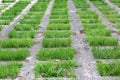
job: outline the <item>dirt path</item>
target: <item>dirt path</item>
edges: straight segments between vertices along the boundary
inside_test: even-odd
[[[15,18],[14,19],[9,25],[5,26],[1,32],[1,38],[8,38],[8,34],[12,29],[13,31],[13,26],[26,14],[29,10],[37,1],[38,0],[35,0],[31,2],[19,15]]]
[[[17,79],[21,79],[22,78],[26,80],[35,80],[34,67],[34,65],[37,60],[37,57],[36,59],[39,49],[40,49],[42,44],[41,44],[43,37],[44,39],[43,32],[44,32],[47,25],[48,25],[49,21],[50,12],[51,12],[54,1],[55,0],[51,0],[49,4],[45,14],[44,17],[43,17],[41,22],[40,25],[41,26],[40,29],[39,29],[37,34],[35,38],[33,39],[39,43],[33,45],[30,49],[30,56],[25,59],[27,60],[23,63],[23,67],[21,69],[20,73],[18,75]]]
[[[120,14],[120,8],[112,3],[110,0],[105,0],[106,3],[113,8]]]
[[[97,71],[96,68],[96,63],[95,59],[94,59],[91,51],[88,45],[85,40],[86,38],[85,39],[85,35],[84,33],[80,33],[80,30],[82,30],[82,26],[80,22],[80,20],[77,16],[76,11],[76,9],[72,1],[70,0],[69,0],[68,5],[69,3],[69,13],[71,21],[72,30],[74,34],[72,38],[73,38],[73,46],[74,46],[76,51],[76,55],[75,57],[77,61],[77,62],[81,64],[81,67],[80,67],[75,70],[77,78],[79,79],[77,80],[101,80],[100,77],[100,76]]]

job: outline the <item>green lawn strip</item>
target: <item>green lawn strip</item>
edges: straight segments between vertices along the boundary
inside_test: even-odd
[[[48,38],[67,38],[71,37],[72,32],[69,30],[57,31],[52,31],[54,30],[50,31],[52,30],[47,30],[44,34],[45,37]]]
[[[26,58],[29,54],[29,49],[25,48],[27,49],[15,49],[17,50],[8,49],[10,50],[6,49],[0,49],[0,60],[3,61],[10,61],[21,60],[25,60]]]
[[[55,24],[53,23],[60,24],[58,23],[63,24],[69,24],[70,20],[69,22],[69,19],[50,19],[49,24]]]
[[[55,10],[51,12],[51,15],[59,15],[63,14],[64,15],[68,14],[67,10],[62,10],[58,11],[56,10],[55,12]],[[60,13],[59,14],[59,12],[60,12]]]
[[[45,48],[50,48],[63,47],[70,47],[72,43],[72,40],[69,38],[44,38],[42,41],[42,46]]]
[[[57,59],[66,60],[73,59],[74,58],[74,54],[75,52],[74,48],[70,47],[66,48],[41,48],[38,54],[38,59],[41,60],[46,60]]]
[[[22,67],[22,63],[16,62],[9,62],[11,63],[4,64],[0,64],[0,78],[8,78],[9,77],[16,78],[16,77],[19,72],[21,67]]]
[[[70,30],[71,28],[70,24],[63,24],[57,23],[59,24],[50,24],[47,26],[47,30]]]
[[[101,23],[101,20],[97,18],[96,19],[92,19],[88,18],[89,19],[81,19],[81,22],[84,23]]]
[[[29,25],[31,24],[17,24],[14,26],[14,30],[19,31],[33,31],[38,29],[40,27],[35,24]]]
[[[94,29],[92,30],[97,29],[106,29],[106,26],[104,24],[100,23],[91,24],[87,23],[86,25],[86,23],[82,23],[84,31],[85,30],[89,30]]]
[[[97,68],[101,76],[120,76],[120,61],[114,62],[103,62],[99,61],[98,63],[97,61]]]
[[[68,60],[66,61],[55,62],[51,61],[36,63],[35,66],[35,73],[36,77],[40,77],[38,76],[45,77],[75,77],[74,72],[74,67],[77,67],[79,65],[77,64],[76,63],[76,62],[72,60]]]
[[[88,5],[86,1],[87,0],[73,0],[74,4],[75,4],[76,8],[80,8],[85,9],[90,7],[89,3]]]
[[[67,15],[50,15],[50,19],[61,19],[65,18],[66,19],[70,17]]]
[[[113,38],[111,38],[98,36],[94,37],[96,36],[87,36],[87,40],[90,46],[117,46],[118,44],[118,39],[116,38],[111,37]]]
[[[34,31],[17,31],[13,30],[9,32],[9,38],[34,38],[36,32]]]
[[[0,42],[0,47],[3,48],[24,48],[27,47],[25,48],[31,47],[31,44],[32,46],[35,42],[31,39],[2,39]]]
[[[20,22],[20,24],[31,24],[29,25],[34,24],[39,25],[40,21],[40,18],[34,19],[35,18],[29,19],[31,18],[27,19],[23,19],[25,20],[22,19]]]
[[[86,30],[86,35],[89,36],[111,36],[112,32],[110,29],[92,29],[90,30]]]
[[[2,0],[3,4],[4,3],[14,2],[16,0]]]
[[[92,50],[93,54],[96,59],[120,59],[120,48],[119,47],[115,47],[111,49],[112,48],[103,48],[105,49],[97,48],[93,47]]]

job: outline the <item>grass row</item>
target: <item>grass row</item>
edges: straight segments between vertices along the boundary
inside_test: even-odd
[[[74,78],[75,76],[74,71],[74,67],[76,67],[76,63],[77,62],[73,61],[75,51],[73,47],[71,46],[72,42],[71,35],[72,34],[71,29],[70,22],[68,14],[68,8],[67,6],[68,0],[55,0],[52,11],[50,16],[50,20],[48,25],[46,29],[47,29],[45,33],[44,34],[45,38],[42,41],[42,47],[39,52],[38,55],[38,59],[41,61],[45,61],[43,62],[37,63],[35,66],[35,71],[36,77],[40,77],[38,76],[50,78],[51,77],[69,77]]]
[[[14,2],[16,0],[2,0],[3,4],[4,3]]]
[[[88,4],[86,0],[81,0],[83,1],[77,0],[73,0],[73,1],[75,5],[78,9],[78,13],[82,23],[83,27],[84,31],[85,30],[87,42],[88,42],[92,49],[93,54],[96,59],[118,59],[120,58],[119,54],[120,56],[118,44],[118,39],[113,37],[111,37],[112,32],[110,31],[112,30],[107,29],[105,25],[102,22],[97,13],[96,13],[90,9],[89,10],[90,6],[89,4]],[[120,74],[119,65],[118,67],[119,63],[118,62],[112,63],[97,62],[97,68],[101,76],[119,76]],[[102,0],[91,0],[105,15],[114,20],[111,21],[117,20],[118,18],[118,14],[110,8],[108,8],[107,4]],[[113,45],[113,48],[102,48],[100,47],[105,47],[107,46],[112,47]]]

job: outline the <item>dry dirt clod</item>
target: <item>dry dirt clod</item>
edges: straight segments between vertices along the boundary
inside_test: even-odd
[[[85,30],[80,30],[80,33],[85,33]]]

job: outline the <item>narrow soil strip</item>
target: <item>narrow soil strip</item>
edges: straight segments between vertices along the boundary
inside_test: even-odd
[[[82,29],[82,24],[81,26],[80,20],[81,19],[77,18],[76,9],[72,1],[70,0],[69,1],[69,13],[71,21],[72,30],[74,34],[73,33],[72,39],[73,37],[73,47],[75,47],[76,53],[75,59],[76,59],[79,64],[81,64],[81,67],[80,67],[76,69],[75,68],[76,75],[78,79],[79,80],[101,80],[101,78],[96,69],[96,62],[94,58],[93,57],[91,50],[89,48],[88,44],[86,42],[85,34],[84,33],[80,33]]]
[[[1,32],[1,38],[8,38],[8,34],[12,29],[13,31],[13,26],[26,14],[29,10],[37,1],[38,0],[35,0],[31,2],[19,15],[15,18],[14,19],[9,25],[5,26]]]
[[[30,49],[30,55],[28,58],[27,57],[25,62],[23,62],[23,67],[21,69],[20,73],[18,75],[17,79],[21,79],[19,80],[23,79],[28,80],[35,80],[34,67],[34,65],[37,60],[37,57],[36,59],[39,50],[42,44],[41,43],[42,40],[44,36],[43,37],[43,32],[44,32],[46,27],[49,22],[49,19],[50,13],[52,9],[54,2],[54,0],[51,0],[49,4],[45,14],[44,17],[43,17],[41,22],[40,25],[41,26],[40,29],[39,29],[37,34],[35,38],[33,39],[39,43],[33,45]]]
[[[120,8],[112,3],[110,0],[105,0],[106,3],[113,8],[120,14]]]

